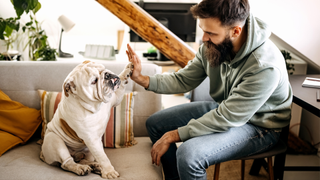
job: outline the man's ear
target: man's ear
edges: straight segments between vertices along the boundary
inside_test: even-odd
[[[243,29],[244,28],[240,26],[236,26],[232,28],[232,32],[231,37],[235,38],[239,37]]]
[[[63,86],[65,96],[68,97],[69,95],[69,93],[74,94],[76,94],[76,86],[73,81],[69,81],[69,80],[65,82]]]

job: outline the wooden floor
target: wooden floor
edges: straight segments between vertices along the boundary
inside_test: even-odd
[[[235,161],[230,161],[222,163],[221,162],[220,169],[220,175],[219,180],[240,180],[241,178],[241,161],[239,160],[233,160]],[[253,162],[253,160],[246,160],[245,172],[245,180],[268,180],[268,174],[263,167],[262,167],[258,176],[254,176],[250,175],[249,174],[250,169]],[[214,170],[214,166],[210,166],[207,170],[207,180],[213,180]]]

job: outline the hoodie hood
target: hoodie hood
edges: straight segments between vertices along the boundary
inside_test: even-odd
[[[231,62],[231,65],[241,60],[246,56],[250,54],[257,48],[265,42],[269,38],[271,34],[271,29],[270,31],[269,26],[258,18],[254,17],[252,13],[250,13],[246,23],[248,30],[246,43],[241,47],[239,51]]]

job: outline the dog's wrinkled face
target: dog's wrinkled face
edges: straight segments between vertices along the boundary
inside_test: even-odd
[[[118,76],[112,72],[106,69],[102,64],[98,64],[93,62],[86,61],[74,68],[72,72],[68,76],[65,81],[63,87],[66,97],[67,97],[71,94],[78,96],[81,100],[88,104],[98,101],[101,102],[108,102],[112,95],[119,87],[121,82]]]

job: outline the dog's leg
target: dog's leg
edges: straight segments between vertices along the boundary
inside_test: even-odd
[[[101,139],[89,139],[83,138],[85,143],[89,149],[92,154],[94,158],[101,166],[101,176],[102,178],[113,179],[119,177],[119,173],[115,170],[105,152],[104,151]],[[87,135],[86,137],[88,137]]]
[[[65,169],[65,170],[73,172],[79,175],[85,175],[91,172],[92,170],[90,166],[75,163],[73,159],[70,154],[68,149],[64,142],[59,136],[52,132],[48,132],[50,133],[46,133],[44,141],[42,147],[42,159],[47,163],[51,165],[52,164],[56,162],[58,162],[61,164],[61,168]]]
[[[89,150],[87,149],[81,152],[78,152],[84,155],[84,158],[79,162],[80,164],[89,165],[93,170],[92,172],[97,174],[101,174],[101,169],[102,171],[101,165],[97,162],[95,160],[93,156]]]
[[[123,96],[123,95],[125,92],[125,87],[128,82],[128,81],[130,78],[131,74],[133,70],[133,63],[128,63],[122,72],[118,75],[121,81],[121,84],[119,88],[115,93],[117,98],[116,102],[114,106],[118,105],[122,100]]]

